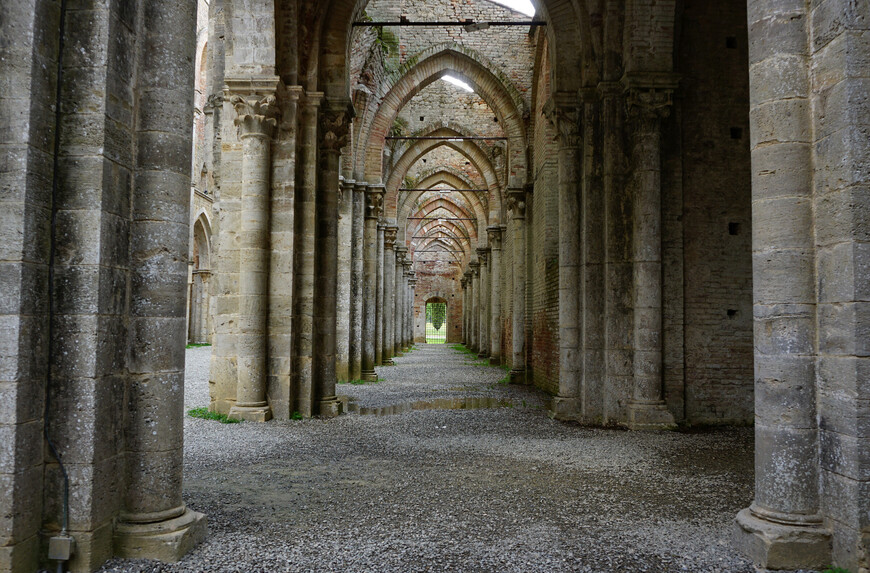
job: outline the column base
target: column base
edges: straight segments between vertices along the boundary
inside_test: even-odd
[[[235,405],[230,408],[227,418],[253,422],[265,422],[272,419],[272,414],[271,409],[268,405],[264,406],[241,406]]]
[[[501,358],[497,356],[492,356],[492,354],[489,358],[489,364],[492,366],[500,366],[502,363]]]
[[[830,566],[832,553],[831,544],[831,533],[820,526],[804,525],[787,525],[773,522],[759,517],[752,512],[749,507],[740,511],[737,515],[734,530],[734,546],[757,565],[763,568],[776,570],[813,569],[821,569]]]
[[[513,369],[509,372],[510,384],[526,384],[525,375],[525,369]]]
[[[360,375],[360,379],[366,381],[377,381],[377,375],[374,370],[363,370]]]
[[[478,353],[477,357],[480,359],[484,359],[488,358],[489,354],[488,352],[482,351]]]
[[[343,410],[343,402],[336,396],[331,396],[323,399],[319,402],[318,411],[320,416],[326,418],[333,418],[342,414]]]
[[[382,364],[385,366],[391,366],[395,365],[395,363],[392,359],[388,359]]]
[[[579,400],[575,397],[569,397],[555,396],[552,400],[550,414],[550,418],[563,421],[577,420],[580,408]]]
[[[628,405],[629,420],[627,425],[629,429],[639,431],[672,430],[678,428],[673,416],[664,403],[639,403],[633,402]]]
[[[115,556],[128,559],[153,559],[165,562],[175,562],[179,560],[194,547],[206,538],[207,532],[207,520],[203,514],[186,509],[180,516],[162,521],[150,523],[134,523],[121,521],[116,525],[113,542]]]

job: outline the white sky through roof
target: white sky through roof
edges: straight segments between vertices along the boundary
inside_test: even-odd
[[[529,0],[489,0],[522,13],[528,16],[533,16],[535,13],[535,9]]]
[[[475,90],[466,83],[462,81],[457,78],[447,75],[441,77],[441,79],[457,86],[469,92],[473,92]]]

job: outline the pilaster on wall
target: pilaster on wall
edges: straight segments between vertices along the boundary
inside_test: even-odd
[[[545,117],[556,128],[559,148],[559,354],[560,361],[559,376],[559,394],[553,399],[553,416],[561,420],[576,419],[581,413],[580,395],[582,383],[582,317],[583,313],[581,280],[582,222],[579,187],[580,183],[580,148],[582,137],[581,114],[577,95],[563,92],[555,94],[544,106]]]
[[[627,94],[626,101],[629,124],[633,132],[632,166],[634,195],[633,220],[634,299],[633,392],[629,407],[629,427],[633,429],[663,429],[675,427],[675,421],[664,401],[663,355],[662,230],[661,147],[661,121],[671,113],[673,91],[676,87],[676,78],[671,74],[631,74],[622,78]]]

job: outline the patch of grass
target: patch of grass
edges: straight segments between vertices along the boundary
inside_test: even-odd
[[[227,415],[211,411],[206,407],[200,407],[188,410],[188,415],[192,417],[218,421],[225,424],[241,423],[241,420],[227,418]]]
[[[375,380],[365,380],[359,379],[343,381],[339,381],[336,383],[341,384],[362,385],[377,384],[380,380],[376,378]]]
[[[844,568],[836,567],[832,567],[823,570],[822,573],[850,573],[850,571]]]
[[[204,347],[208,347],[212,345],[208,343],[192,343],[187,345],[186,344],[186,349]]]
[[[476,353],[465,346],[461,344],[450,344],[449,347],[461,353],[475,356],[476,358]]]
[[[291,414],[290,419],[293,420],[302,420],[303,418],[303,416],[297,411],[295,411]]]

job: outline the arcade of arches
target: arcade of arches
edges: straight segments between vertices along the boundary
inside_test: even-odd
[[[641,430],[668,430],[682,424],[750,424],[756,428],[755,497],[735,519],[735,545],[760,565],[772,568],[838,566],[870,571],[870,202],[867,3],[844,0],[537,0],[533,18],[486,0],[202,0],[198,3],[162,0],[86,3],[23,0],[0,5],[0,51],[0,282],[4,294],[0,317],[0,571],[33,571],[45,557],[45,539],[62,529],[78,542],[72,570],[91,571],[112,555],[177,559],[205,535],[205,518],[182,503],[182,402],[185,342],[212,342],[210,409],[249,421],[342,414],[336,381],[366,379],[425,335],[426,301],[447,301],[447,342],[462,342],[493,364],[507,365],[513,383],[533,385],[552,395],[551,415],[560,420]],[[443,26],[410,26],[410,22],[455,21]],[[64,472],[69,477],[70,503],[63,502]]]

